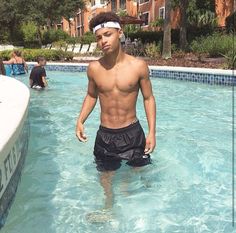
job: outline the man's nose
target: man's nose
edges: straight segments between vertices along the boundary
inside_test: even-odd
[[[107,41],[106,37],[102,36],[102,40],[100,41],[102,41],[102,45],[103,45],[107,43]]]

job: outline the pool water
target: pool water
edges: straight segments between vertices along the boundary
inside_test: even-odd
[[[113,179],[114,202],[112,211],[104,213],[105,218],[104,222],[90,222],[87,216],[93,212],[102,214],[105,197],[93,159],[93,146],[97,129],[99,125],[99,104],[86,122],[86,132],[89,138],[87,143],[79,143],[75,135],[75,124],[86,90],[87,81],[85,73],[48,72],[50,89],[40,92],[31,90],[31,100],[29,114],[31,129],[30,143],[25,165],[15,200],[11,208],[5,225],[1,232],[6,233],[88,233],[92,232],[103,233],[117,232],[122,233],[140,232],[144,233],[203,232],[233,232],[231,221],[232,212],[231,151],[231,110],[232,104],[230,87],[209,86],[195,83],[152,78],[153,88],[157,103],[157,146],[155,151],[152,155],[153,163],[137,171],[124,164],[116,173]],[[137,111],[138,117],[146,133],[147,127],[141,96],[139,96]],[[16,78],[28,83],[27,76]]]

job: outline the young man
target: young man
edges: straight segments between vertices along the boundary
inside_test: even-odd
[[[156,109],[155,102],[149,77],[149,71],[145,62],[127,54],[122,51],[120,41],[122,34],[119,17],[113,12],[103,12],[94,17],[90,22],[90,28],[95,34],[98,46],[103,51],[104,56],[97,61],[91,62],[88,67],[87,74],[89,80],[87,94],[84,100],[80,114],[77,121],[76,134],[80,141],[84,142],[88,139],[84,132],[84,124],[89,115],[92,111],[99,97],[100,107],[101,105],[101,124],[98,131],[94,148],[94,152],[97,168],[101,173],[101,183],[104,189],[106,196],[106,207],[111,207],[112,203],[111,180],[114,171],[120,167],[122,160],[126,160],[128,165],[138,167],[150,164],[150,153],[154,150],[156,142],[155,132],[156,128]],[[147,117],[149,129],[146,139],[142,128],[136,116],[136,103],[139,90],[141,90],[143,96],[145,109]]]
[[[48,85],[46,79],[46,72],[44,68],[44,67],[46,64],[46,59],[43,57],[38,57],[37,62],[38,64],[35,66],[33,68],[30,75],[29,82],[30,87],[34,89],[40,90],[44,88]]]

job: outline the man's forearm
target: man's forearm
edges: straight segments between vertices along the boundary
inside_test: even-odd
[[[149,129],[149,133],[151,134],[155,134],[156,132],[156,105],[154,96],[150,96],[149,98],[145,99],[144,100],[144,105],[147,118]]]
[[[78,122],[79,122],[83,124],[86,120],[92,111],[96,104],[97,100],[97,98],[87,95],[84,100],[80,114],[78,118]]]

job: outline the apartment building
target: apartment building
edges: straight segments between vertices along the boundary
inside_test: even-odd
[[[85,9],[82,10],[78,10],[76,17],[70,20],[70,28],[68,21],[62,18],[61,28],[72,36],[80,36],[89,30],[89,23],[90,19],[99,13],[103,11],[111,11],[118,12],[121,10],[126,11],[128,15],[137,17],[141,18],[145,23],[141,26],[143,30],[157,30],[157,28],[153,28],[150,23],[158,19],[164,19],[165,15],[165,0],[91,0],[87,1]],[[216,10],[218,21],[219,26],[224,26],[225,22],[225,18],[234,11],[235,11],[234,7],[236,6],[236,0],[216,0]],[[179,24],[179,10],[172,11],[171,16],[172,24],[172,28],[178,28]]]

